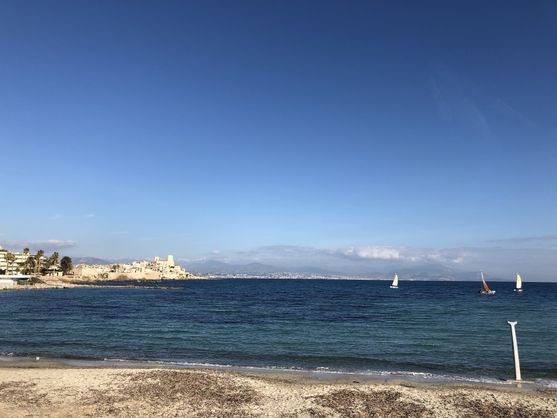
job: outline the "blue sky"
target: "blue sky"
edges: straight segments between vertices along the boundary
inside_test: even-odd
[[[185,260],[221,257],[229,261],[262,248],[315,248],[328,253],[362,248],[363,254],[383,255],[368,249],[404,249],[426,253],[458,249],[524,248],[545,260],[539,274],[550,275],[557,246],[557,4],[551,2],[463,2],[459,5],[442,2],[289,2],[7,1],[0,3],[0,172],[4,197],[0,197],[0,245],[15,247],[26,242],[76,255],[118,258],[170,253]],[[499,267],[517,258],[502,257]]]

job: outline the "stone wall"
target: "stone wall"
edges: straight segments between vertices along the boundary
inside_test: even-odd
[[[159,280],[162,278],[162,274],[158,272],[147,272],[131,273],[109,272],[107,275],[107,280],[120,280],[124,277],[130,280]]]

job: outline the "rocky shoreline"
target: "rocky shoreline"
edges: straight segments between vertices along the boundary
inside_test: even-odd
[[[49,278],[41,278],[39,282],[33,284],[21,285],[17,285],[8,287],[0,288],[0,291],[20,291],[33,290],[56,289],[85,288],[97,289],[100,288],[131,288],[154,289],[171,289],[176,287],[171,286],[151,285],[118,284],[102,284],[108,280],[88,280],[84,279],[79,281],[66,279],[64,280]],[[156,282],[153,280],[142,280],[139,282]]]

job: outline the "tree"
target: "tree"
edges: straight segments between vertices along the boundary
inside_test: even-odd
[[[25,261],[23,264],[22,270],[23,274],[30,274],[34,272],[35,270],[35,259],[31,256],[29,256]]]
[[[44,255],[44,251],[40,249],[34,257],[35,259],[35,272],[37,273],[41,272],[42,262],[42,258]]]
[[[30,252],[29,247],[28,249],[27,247],[23,249],[23,255],[24,255],[28,256]]]
[[[4,254],[5,261],[6,259],[7,267],[8,267],[7,270],[8,271],[11,265],[13,269],[13,264],[14,264],[16,260],[16,256],[12,253],[8,251]]]
[[[59,254],[58,252],[53,252],[53,253],[51,256],[48,261],[48,267],[55,266],[59,265],[58,264]]]
[[[72,270],[72,260],[70,257],[66,256],[65,256],[61,259],[60,263],[63,274],[65,275],[70,271]]]

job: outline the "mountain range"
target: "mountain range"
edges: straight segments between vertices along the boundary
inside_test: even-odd
[[[232,275],[239,274],[256,276],[285,273],[292,274],[298,273],[304,275],[342,276],[376,278],[384,278],[392,276],[395,272],[404,277],[411,279],[420,279],[439,280],[443,279],[460,280],[472,280],[477,279],[477,272],[462,271],[449,268],[439,264],[429,263],[412,266],[397,266],[393,265],[371,266],[356,266],[348,264],[344,266],[334,268],[323,266],[308,265],[300,266],[282,266],[258,262],[244,263],[231,263],[210,259],[197,261],[179,260],[176,261],[187,270],[197,274]],[[130,263],[136,260],[127,258],[119,259],[104,259],[93,257],[73,257],[73,264],[109,264]]]

